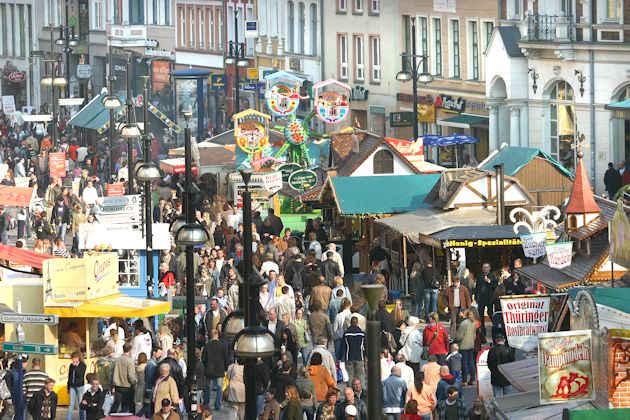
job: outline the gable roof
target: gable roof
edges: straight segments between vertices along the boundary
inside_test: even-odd
[[[320,196],[320,200],[324,200],[327,193],[331,192],[340,214],[347,215],[368,214],[372,215],[402,213],[429,207],[424,200],[430,189],[439,178],[440,174],[422,174],[418,175],[407,175],[361,176],[353,177],[343,176],[329,177],[324,184]]]
[[[495,165],[503,164],[505,175],[514,176],[536,156],[540,157],[546,160],[564,175],[572,179],[574,178],[573,174],[565,168],[556,160],[546,153],[536,148],[530,148],[511,146],[506,146],[490,155],[489,157],[478,165],[478,169],[493,171]]]
[[[592,213],[600,213],[601,209],[595,201],[594,194],[592,190],[583,164],[583,160],[579,154],[575,178],[573,184],[569,200],[564,210],[566,214],[573,213],[577,214]]]
[[[511,57],[525,57],[521,49],[518,44],[521,37],[521,34],[519,28],[515,26],[500,26],[495,29],[500,36],[502,41],[505,48],[506,53]]]

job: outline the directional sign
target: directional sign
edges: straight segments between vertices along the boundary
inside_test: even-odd
[[[142,221],[139,213],[126,213],[111,213],[97,214],[96,217],[100,223],[112,223],[119,224],[138,223]]]
[[[25,324],[38,324],[53,325],[57,325],[59,321],[59,317],[57,315],[39,314],[32,314],[18,313],[7,312],[3,313],[0,313],[0,323]]]
[[[7,352],[22,353],[35,354],[50,355],[54,355],[58,353],[57,346],[38,343],[26,343],[4,342],[2,346],[3,351]]]
[[[141,206],[142,200],[140,195],[127,195],[123,196],[105,197],[104,196],[101,210],[102,213],[135,213],[139,214],[141,210]]]

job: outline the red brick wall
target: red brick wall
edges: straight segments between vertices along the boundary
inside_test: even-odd
[[[614,340],[611,365],[612,371],[611,373],[610,384],[612,395],[609,391],[609,398],[610,402],[614,408],[626,408],[630,407],[630,342],[623,340]]]

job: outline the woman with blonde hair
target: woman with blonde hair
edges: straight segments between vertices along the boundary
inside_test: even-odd
[[[304,413],[302,407],[299,392],[295,385],[288,385],[285,390],[285,396],[286,398],[284,412],[284,420],[303,420]]]
[[[395,302],[395,306],[393,316],[394,314],[394,320],[395,324],[399,323],[400,321],[404,321],[406,325],[407,324],[410,314],[408,310],[404,309],[403,303],[401,299],[396,299]]]
[[[339,290],[340,289],[344,291],[344,298],[348,299],[352,305],[352,298],[351,293],[348,287],[344,285],[343,278],[340,276],[335,276],[333,281],[335,285],[331,292],[331,299],[335,298],[336,296],[337,290]]]
[[[158,335],[157,335],[160,346],[165,354],[168,350],[172,348],[174,340],[170,329],[168,325],[164,324],[160,324],[158,330]]]

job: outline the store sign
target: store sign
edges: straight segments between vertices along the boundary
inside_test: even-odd
[[[140,195],[128,195],[120,197],[104,197],[102,200],[101,213],[135,213],[139,214],[141,211],[141,206],[142,200]]]
[[[413,142],[412,141],[389,138],[386,137],[385,140],[401,154],[408,160],[413,163],[418,162],[424,161],[424,150],[423,143],[422,139],[418,139],[417,141]]]
[[[282,173],[278,171],[275,172],[265,173],[262,174],[263,185],[266,190],[273,194],[282,188],[283,184],[282,177]]]
[[[546,245],[546,232],[535,232],[530,234],[520,235],[520,237],[525,257],[530,258],[540,258],[546,254],[545,243]]]
[[[494,247],[513,246],[517,246],[521,245],[521,240],[516,238],[506,239],[468,240],[448,240],[448,247],[455,248],[477,248]]]
[[[92,66],[88,64],[78,64],[76,68],[77,77],[81,79],[89,79],[92,75]]]
[[[538,334],[547,333],[548,329],[550,306],[550,296],[537,296],[523,296],[515,297],[505,296],[501,297],[501,306],[507,339],[510,347],[516,348],[526,351],[531,351],[537,348],[538,342]]]
[[[594,377],[592,367],[592,332],[587,330],[539,334],[538,339],[539,374],[540,404],[550,404],[583,401],[590,401],[595,399]]]
[[[214,90],[224,90],[226,89],[227,81],[227,76],[224,74],[214,74],[212,75],[211,76],[211,89]]]
[[[245,38],[248,39],[253,39],[258,38],[258,22],[256,21],[245,21]]]
[[[44,306],[54,306],[59,303],[90,300],[112,295],[118,292],[117,282],[118,278],[118,254],[110,252],[87,255],[80,259],[67,259],[55,258],[44,261],[43,265],[44,293]]]
[[[241,90],[243,91],[247,91],[252,92],[257,90],[257,83],[241,83]]]
[[[151,82],[152,88],[152,93],[156,93],[168,86],[170,83],[170,64],[168,61],[158,60],[153,60],[151,64],[151,68],[152,78]]]
[[[435,12],[457,13],[456,12],[456,0],[433,0],[433,7]]]
[[[294,163],[287,163],[282,165],[277,169],[281,172],[282,176],[282,179],[283,183],[288,183],[289,178],[291,174],[301,169],[301,165]]]
[[[390,115],[390,127],[394,128],[399,127],[413,127],[413,112],[391,112]]]
[[[95,224],[86,223],[79,226],[79,249],[84,249],[88,250],[96,248],[100,249],[127,250],[142,250],[146,249],[146,239],[142,228],[139,223],[134,226],[125,224]],[[171,243],[171,235],[169,231],[170,225],[166,223],[153,223],[153,250],[161,250],[170,249]]]
[[[121,181],[120,183],[113,183],[107,184],[107,196],[109,197],[113,197],[124,196],[125,188],[124,189],[124,185]]]
[[[64,152],[53,152],[49,154],[49,167],[50,177],[62,177],[60,178],[66,177],[67,173],[66,172],[66,158]]]
[[[368,90],[361,86],[357,86],[353,87],[350,93],[350,100],[353,101],[366,101],[368,100],[369,90]]]
[[[165,58],[171,60],[175,60],[175,53],[171,51],[163,50],[159,50],[151,48],[145,48],[144,55],[154,57],[158,57]]]
[[[251,80],[258,80],[259,78],[259,72],[258,68],[248,68],[247,71],[247,78]]]
[[[435,107],[443,109],[448,112],[461,113],[465,111],[466,107],[466,101],[464,98],[460,97],[457,98],[449,95],[438,95],[435,100]]]
[[[21,71],[17,71],[9,74],[7,77],[8,80],[15,83],[20,83],[25,81],[26,79],[26,73]]]
[[[572,261],[573,251],[573,242],[557,242],[553,244],[546,244],[545,246],[547,255],[548,263],[551,268],[560,269],[570,266]]]
[[[290,174],[288,181],[289,186],[294,189],[300,191],[306,191],[312,189],[316,185],[317,181],[317,174],[310,170],[299,170]]]
[[[622,202],[619,202],[609,227],[610,259],[613,262],[624,267],[630,267],[630,239],[630,223],[627,218]]]
[[[2,96],[2,109],[5,114],[10,114],[14,112],[16,112],[15,97],[12,95],[5,95],[7,96]]]

